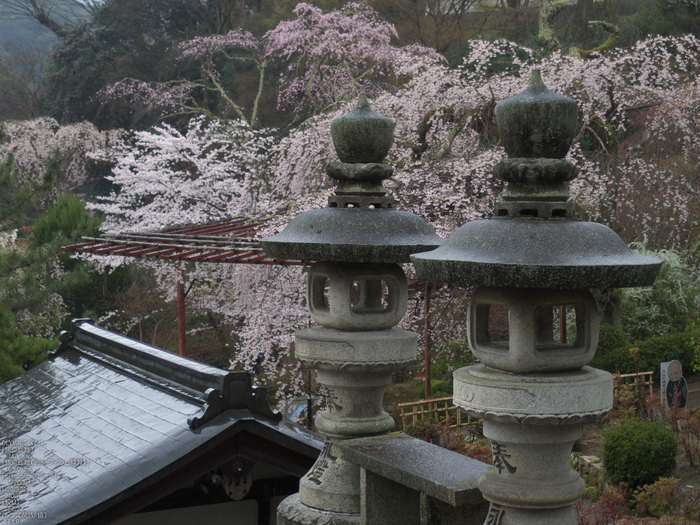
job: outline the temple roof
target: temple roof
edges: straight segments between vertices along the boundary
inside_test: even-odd
[[[318,436],[281,420],[281,416],[267,406],[264,390],[253,386],[249,374],[221,370],[118,335],[83,321],[77,321],[71,334],[62,334],[62,343],[44,363],[0,387],[0,493],[15,500],[9,507],[21,524],[96,523],[133,512],[151,495],[164,494],[183,480],[211,468],[230,448],[231,439],[247,436],[248,447],[267,442],[266,453],[279,456],[274,463],[291,474],[301,476],[309,466],[297,457],[314,458],[323,444]]]

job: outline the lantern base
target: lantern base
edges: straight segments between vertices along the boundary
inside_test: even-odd
[[[454,403],[470,415],[495,421],[533,425],[561,425],[592,422],[611,411],[613,399],[613,377],[610,373],[586,366],[579,370],[557,373],[524,374],[516,375],[491,369],[482,364],[460,368],[454,372]]]
[[[361,525],[361,520],[360,514],[331,512],[310,507],[300,502],[299,494],[294,494],[282,501],[278,507],[277,514],[277,525]]]

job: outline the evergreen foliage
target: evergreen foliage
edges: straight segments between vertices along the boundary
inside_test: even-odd
[[[61,246],[75,240],[82,235],[94,235],[98,233],[100,220],[86,209],[84,203],[75,195],[63,194],[51,205],[59,181],[66,169],[67,158],[61,149],[55,148],[48,152],[43,164],[44,170],[36,177],[26,179],[17,167],[14,154],[8,152],[0,165],[0,382],[13,378],[42,361],[46,352],[56,345],[55,333],[68,322],[67,313],[80,317],[90,310],[98,310],[105,301],[105,296],[127,283],[128,271],[122,268],[103,278],[95,272],[92,263],[74,259],[67,253],[61,251]]]
[[[620,325],[615,325],[605,324],[600,326],[599,340],[596,353],[596,358],[605,356],[619,348],[631,348],[630,339]]]
[[[632,246],[645,255],[660,258],[664,263],[652,287],[624,289],[621,294],[622,325],[631,340],[640,340],[668,333],[685,331],[687,326],[700,316],[700,282],[697,278],[697,270],[683,253],[673,250],[649,250],[644,243],[636,243]]]
[[[58,240],[61,243],[77,240],[81,236],[95,236],[99,234],[99,226],[101,222],[98,218],[87,211],[84,203],[78,196],[71,194],[64,194],[58,200],[55,205],[34,224],[29,240],[35,245],[39,246],[54,243]]]
[[[654,34],[664,36],[679,36],[683,34],[691,33],[696,35],[700,35],[700,3],[695,0],[659,0],[654,2],[645,2],[640,5],[638,11],[630,17],[630,21],[638,31],[644,34]]]
[[[604,446],[602,458],[607,472],[615,485],[624,482],[633,487],[654,483],[659,477],[667,475],[673,472],[676,466],[676,451],[677,447],[674,432],[665,421],[655,422],[637,419],[629,419],[614,426],[607,427],[604,432]]]
[[[87,24],[80,24],[68,30],[64,39],[54,47],[43,79],[42,100],[47,114],[62,123],[72,123],[89,120],[102,126],[124,123],[109,113],[108,108],[103,109],[94,95],[106,85],[115,66],[115,57],[111,50],[98,40]]]
[[[47,353],[58,344],[58,340],[54,338],[47,338],[27,337],[16,330],[16,323],[15,316],[7,309],[0,306],[0,384],[12,379],[44,361]]]
[[[602,353],[599,349],[590,365],[614,373],[626,374],[644,371],[652,371],[658,374],[661,363],[676,360],[681,362],[685,370],[691,370],[696,364],[698,357],[689,332],[677,332],[650,337],[631,343],[622,338],[618,342],[622,344],[613,348],[608,348]],[[634,361],[630,352],[630,348],[638,348],[638,363]]]
[[[32,114],[34,110],[32,96],[29,89],[9,66],[0,59],[0,120],[7,119],[26,118]]]

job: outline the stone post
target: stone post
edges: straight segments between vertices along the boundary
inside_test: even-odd
[[[608,373],[588,367],[597,347],[600,321],[597,306],[590,289],[651,285],[662,261],[633,253],[611,229],[599,224],[581,221],[574,217],[574,203],[569,200],[568,183],[577,176],[577,167],[564,159],[579,128],[576,102],[546,89],[538,71],[534,71],[528,90],[500,103],[495,110],[502,142],[509,157],[494,167],[495,175],[509,184],[491,219],[462,225],[438,250],[411,256],[420,277],[433,281],[477,285],[468,310],[470,348],[481,363],[454,372],[454,402],[469,414],[484,419],[484,435],[491,440],[493,464],[479,481],[479,488],[491,505],[485,525],[576,525],[574,505],[584,493],[584,482],[569,464],[573,443],[581,436],[583,424],[596,420],[612,408],[613,377]],[[493,319],[506,310],[509,336],[499,341]],[[568,328],[565,343],[555,331],[562,311]]]
[[[316,426],[326,437],[324,449],[313,467],[301,480],[299,493],[284,500],[278,508],[278,525],[297,524],[360,524],[361,468],[343,460],[334,445],[343,440],[386,433],[394,427],[393,419],[383,409],[383,394],[394,370],[407,365],[415,359],[417,350],[416,335],[396,327],[406,312],[408,295],[407,279],[399,263],[409,262],[411,253],[433,249],[442,242],[425,220],[393,208],[393,199],[386,194],[382,181],[392,175],[392,167],[382,162],[393,142],[393,121],[374,113],[362,93],[357,109],[333,121],[331,132],[340,162],[330,163],[327,174],[338,183],[335,194],[329,198],[329,207],[304,213],[297,217],[279,234],[261,241],[266,252],[272,258],[315,261],[308,274],[307,303],[310,314],[317,326],[298,332],[295,337],[296,357],[304,364],[317,370],[317,380],[324,388],[327,408],[316,417]]]

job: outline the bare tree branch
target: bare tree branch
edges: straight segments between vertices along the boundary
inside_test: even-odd
[[[589,50],[584,50],[577,47],[571,47],[569,53],[572,56],[583,58],[589,58],[592,54],[605,51],[612,48],[615,44],[621,32],[621,28],[617,25],[598,20],[591,20],[588,25],[591,27],[600,27],[609,34],[607,40],[602,44]]]
[[[75,24],[92,16],[98,7],[102,4],[101,0],[85,0],[81,1],[73,0],[0,0],[0,17],[7,20],[34,19],[60,37],[65,36],[67,27]]]

